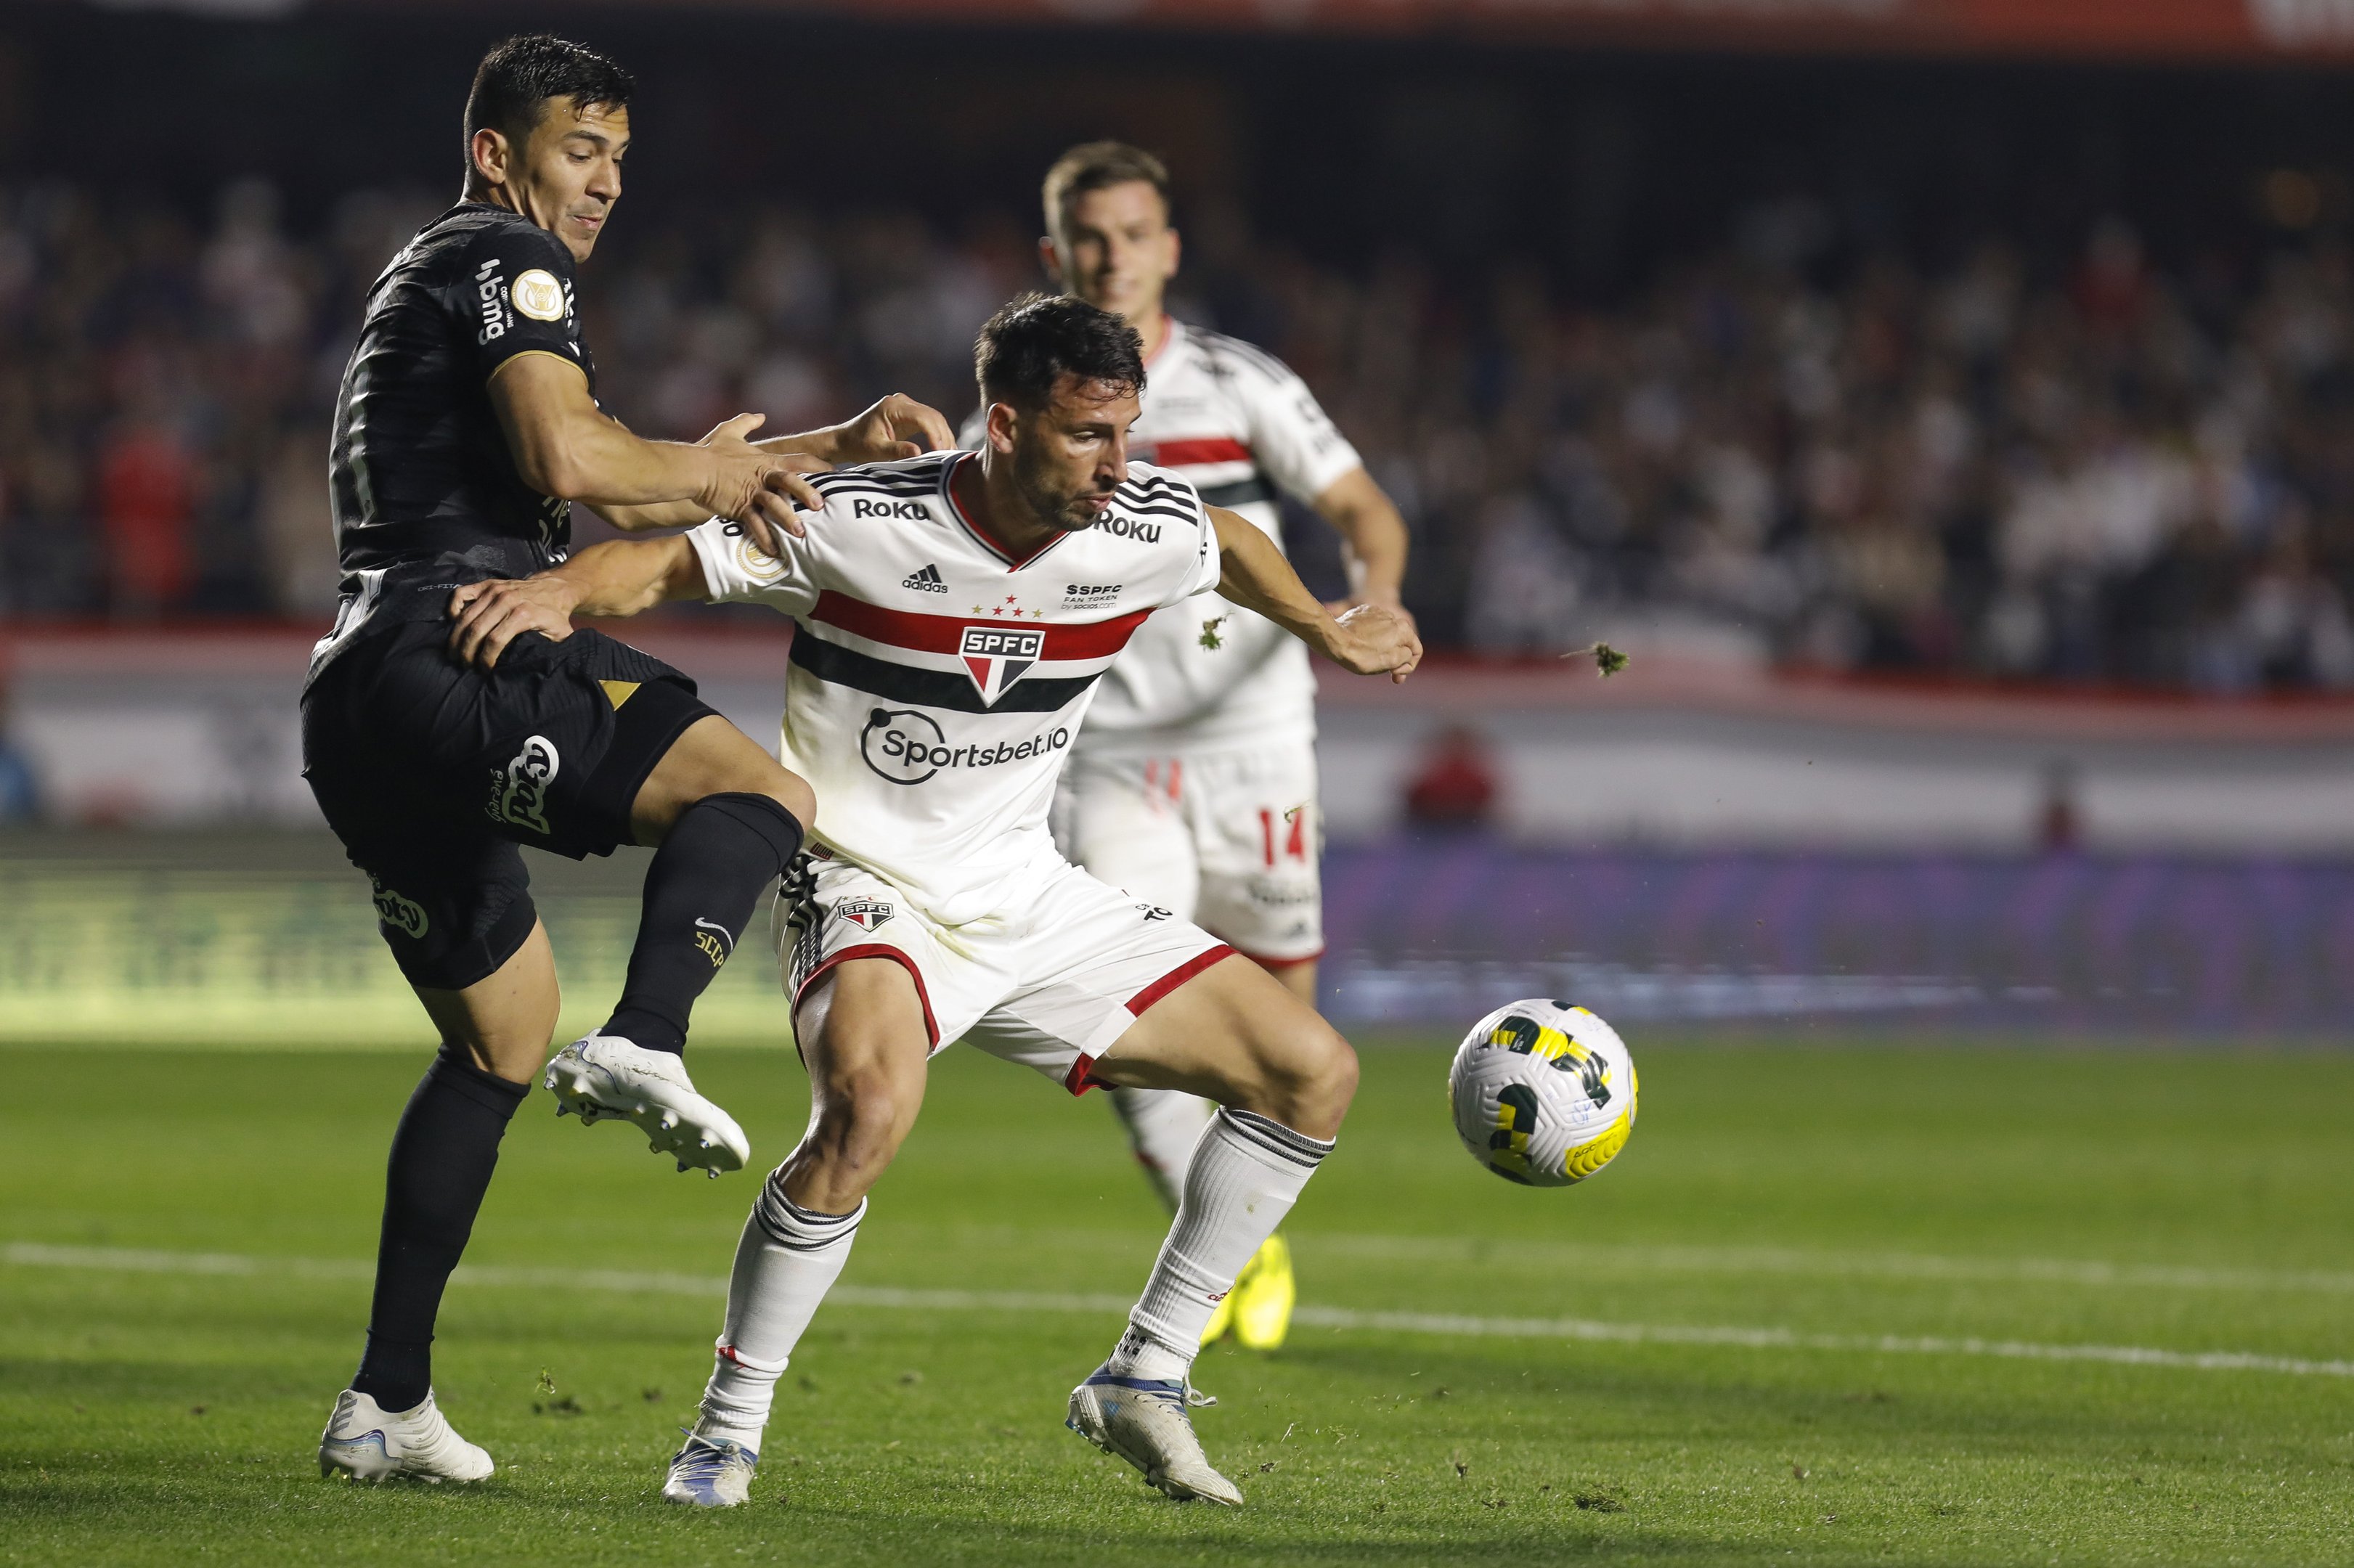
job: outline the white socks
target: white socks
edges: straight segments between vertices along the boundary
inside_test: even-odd
[[[1195,1146],[1184,1181],[1182,1205],[1119,1346],[1105,1369],[1122,1377],[1177,1381],[1185,1379],[1199,1347],[1200,1335],[1241,1270],[1291,1209],[1307,1181],[1335,1145],[1305,1136],[1256,1113],[1221,1107]]]
[[[1127,1131],[1136,1157],[1172,1214],[1178,1210],[1193,1151],[1216,1108],[1214,1103],[1182,1091],[1117,1086],[1109,1093],[1113,1107]]]
[[[1128,1328],[1105,1368],[1118,1375],[1170,1382],[1185,1380],[1209,1319],[1246,1264],[1281,1223],[1332,1144],[1307,1137],[1254,1112],[1218,1109],[1172,1169],[1182,1179],[1182,1203]],[[697,1435],[759,1449],[779,1379],[822,1301],[845,1266],[866,1202],[844,1216],[814,1213],[790,1202],[774,1173],[764,1186],[738,1245],[716,1368],[702,1402]],[[1150,1109],[1156,1132],[1172,1133],[1201,1101],[1165,1092]]]
[[[800,1208],[782,1193],[780,1167],[766,1182],[740,1239],[731,1278],[725,1328],[716,1346],[716,1365],[701,1404],[697,1436],[734,1441],[758,1452],[773,1401],[775,1386],[801,1335],[846,1263],[866,1202],[845,1215],[823,1215]]]

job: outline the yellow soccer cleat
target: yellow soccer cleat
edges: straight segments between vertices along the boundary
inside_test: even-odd
[[[1218,1303],[1214,1313],[1203,1331],[1200,1342],[1204,1348],[1224,1337],[1234,1325],[1236,1300],[1240,1293],[1240,1281]]]
[[[1278,1234],[1270,1235],[1243,1270],[1226,1303],[1222,1304],[1221,1317],[1230,1306],[1234,1333],[1241,1344],[1251,1350],[1272,1351],[1281,1346],[1287,1336],[1296,1300],[1296,1280],[1288,1242]]]

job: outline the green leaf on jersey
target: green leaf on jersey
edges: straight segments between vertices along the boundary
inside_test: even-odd
[[[1199,645],[1205,650],[1215,651],[1223,647],[1223,640],[1219,629],[1228,617],[1223,615],[1204,620],[1199,638]]]

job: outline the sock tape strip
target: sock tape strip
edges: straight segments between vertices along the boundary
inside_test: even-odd
[[[854,1233],[867,1208],[865,1200],[847,1214],[825,1215],[800,1207],[786,1197],[776,1176],[772,1175],[764,1185],[753,1214],[758,1222],[776,1245],[799,1252],[814,1252],[846,1242]]]
[[[1335,1143],[1310,1139],[1257,1113],[1222,1107],[1216,1114],[1232,1131],[1258,1148],[1299,1165],[1312,1169],[1334,1150]]]
[[[719,1361],[772,1378],[780,1375],[790,1364],[790,1358],[767,1361],[748,1356],[724,1337],[715,1342],[715,1354]]]

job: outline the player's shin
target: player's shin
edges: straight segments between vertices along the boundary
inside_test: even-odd
[[[496,1165],[500,1142],[528,1087],[480,1069],[462,1047],[446,1042],[416,1089],[398,1125],[387,1165],[387,1194],[366,1350],[351,1386],[389,1412],[409,1411],[424,1402],[430,1385],[429,1350],[440,1303],[450,1275],[460,1258]]]
[[[652,859],[645,881],[639,932],[631,956],[623,996],[602,1033],[651,1050],[684,1053],[691,1009],[734,949],[759,898],[790,863],[802,841],[801,826],[782,806],[764,794],[724,793],[706,797],[681,813]]]
[[[1149,1380],[1181,1380],[1187,1377],[1205,1325],[1247,1261],[1280,1224],[1333,1143],[1307,1137],[1260,1115],[1230,1107],[1218,1110],[1192,1154],[1180,1210],[1119,1346],[1104,1370],[1119,1376]]]
[[[703,1400],[695,1435],[758,1450],[773,1400],[775,1387],[802,1334],[845,1264],[866,1205],[864,1200],[849,1214],[827,1215],[803,1209],[784,1196],[781,1168],[767,1181],[742,1234],[732,1274],[725,1328],[717,1345],[715,1370]]]

